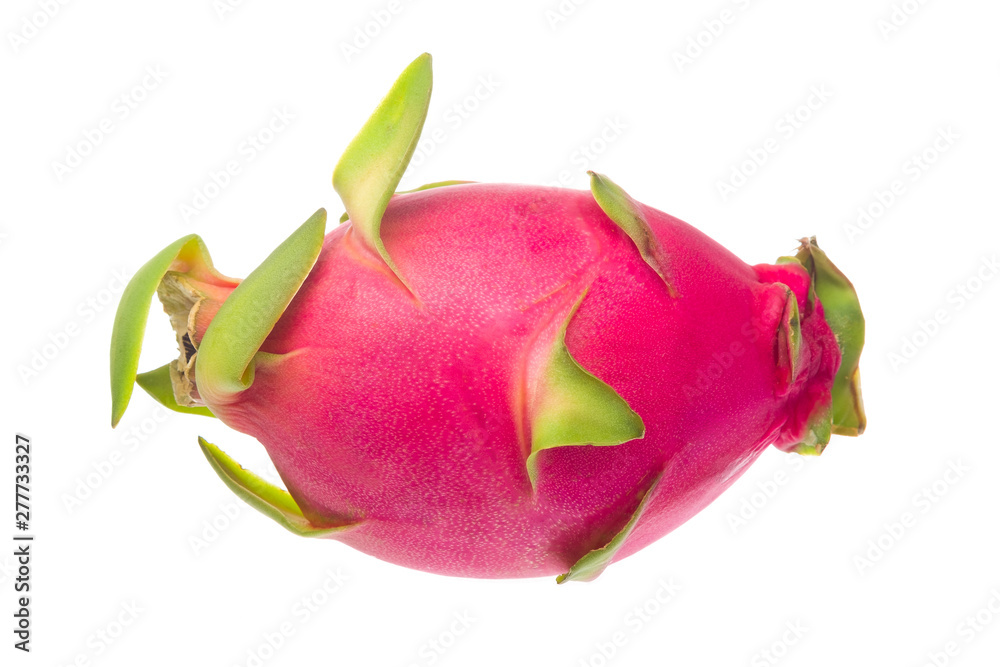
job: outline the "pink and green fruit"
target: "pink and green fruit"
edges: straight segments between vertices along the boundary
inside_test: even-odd
[[[800,454],[820,454],[833,434],[860,435],[865,425],[857,372],[865,325],[853,287],[811,238],[778,263],[750,266],[688,224],[636,201],[604,175],[591,173],[591,190],[451,181],[395,192],[421,132],[431,95],[431,60],[426,53],[409,65],[339,160],[332,181],[346,208],[344,221],[326,234],[326,213],[320,208],[243,281],[217,273],[199,236],[182,237],[140,268],[126,290],[116,317],[111,350],[112,422],[118,424],[136,383],[170,409],[214,417],[262,442],[288,491],[244,469],[214,445],[200,439],[203,452],[224,483],[248,503],[296,534],[336,539],[385,561],[445,575],[490,578],[559,575],[558,581],[593,579],[608,566],[657,540],[699,512],[736,480],[769,445]],[[152,294],[157,293],[178,337],[179,358],[153,372],[136,374]]]

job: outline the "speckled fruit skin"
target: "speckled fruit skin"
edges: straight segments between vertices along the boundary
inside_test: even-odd
[[[809,302],[809,274],[798,264],[749,266],[692,226],[650,207],[640,206],[667,257],[675,296],[588,191],[516,185],[460,184],[393,196],[381,221],[383,243],[412,292],[358,238],[349,221],[330,231],[314,267],[260,350],[282,356],[280,363],[258,365],[252,386],[226,403],[207,406],[224,422],[262,442],[293,498],[313,524],[353,526],[328,536],[388,562],[435,573],[482,578],[527,577],[564,573],[585,554],[604,545],[626,524],[655,478],[662,474],[640,518],[614,560],[630,555],[687,521],[732,484],[770,443],[786,449],[803,439],[810,416],[827,408],[840,353],[819,301]],[[614,446],[565,446],[539,452],[535,488],[525,471],[532,406],[526,397],[541,339],[569,316],[564,343],[579,365],[612,387],[644,421],[645,436]],[[780,360],[778,329],[789,287],[801,312],[802,358],[791,378]]]

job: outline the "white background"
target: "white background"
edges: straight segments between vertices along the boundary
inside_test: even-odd
[[[33,652],[13,650],[13,546],[0,548],[3,665],[255,665],[354,665],[924,665],[997,666],[1000,653],[1000,567],[996,338],[1000,285],[991,264],[1000,248],[996,208],[1000,5],[985,1],[907,3],[892,26],[892,0],[655,2],[597,0],[559,3],[406,1],[350,58],[344,50],[390,3],[245,2],[223,13],[209,0],[149,3],[100,1],[59,3],[7,0],[2,11],[0,262],[5,273],[2,496],[12,496],[15,431],[33,438]],[[340,153],[403,67],[424,50],[434,55],[435,89],[426,129],[442,128],[445,140],[426,147],[400,188],[448,178],[585,186],[588,167],[607,173],[638,199],[699,226],[749,263],[770,262],[812,234],[855,283],[868,321],[862,380],[870,427],[859,440],[836,437],[822,457],[805,461],[771,450],[718,501],[673,534],[610,569],[594,583],[557,586],[552,579],[487,581],[447,578],[390,566],[333,541],[298,539],[237,501],[206,463],[195,441],[202,434],[257,472],[270,465],[260,445],[212,420],[163,413],[139,390],[118,430],[110,430],[107,350],[120,279],[183,233],[202,234],[222,272],[242,277],[318,207],[341,212],[329,178]],[[166,318],[155,305],[140,369],[159,367],[175,354]],[[241,170],[194,216],[181,213],[231,159]],[[295,117],[250,159],[241,144],[267,127],[276,109]],[[859,207],[874,209],[897,178],[903,192],[864,227],[855,227]],[[761,167],[741,164],[771,137],[778,147]],[[736,168],[754,172],[727,198],[719,193]],[[1,536],[12,546],[13,507],[4,504]],[[286,622],[292,631],[275,652],[265,644]],[[87,153],[69,172],[59,167],[73,150]],[[662,604],[661,582],[672,582],[680,591]],[[103,121],[112,130],[87,146]],[[933,163],[913,168],[924,151]],[[301,599],[319,600],[307,615]],[[785,117],[799,112],[794,133]]]

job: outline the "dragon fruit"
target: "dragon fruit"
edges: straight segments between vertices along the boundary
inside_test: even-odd
[[[198,439],[210,465],[238,496],[297,535],[333,538],[385,561],[439,574],[487,578],[559,575],[557,581],[594,579],[609,565],[655,541],[699,512],[739,477],[769,444],[798,454],[820,454],[833,434],[860,435],[865,425],[857,372],[865,325],[853,287],[812,239],[803,239],[797,254],[770,265],[749,266],[692,226],[634,200],[607,177],[591,172],[591,190],[450,181],[395,193],[419,137],[431,95],[431,60],[425,53],[407,67],[336,165],[332,181],[347,210],[341,224],[325,235],[326,211],[319,209],[243,281],[216,272],[199,236],[184,236],[139,269],[121,299],[111,344],[112,423],[120,420],[136,383],[169,409],[215,417],[262,442],[288,491],[243,468],[212,443]],[[153,292],[157,293],[178,337],[179,359],[137,377],[139,353]]]

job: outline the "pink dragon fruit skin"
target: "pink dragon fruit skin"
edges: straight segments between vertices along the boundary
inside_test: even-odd
[[[864,428],[857,370],[864,326],[853,289],[812,240],[803,239],[798,256],[751,268],[691,225],[634,201],[606,177],[593,173],[591,192],[544,187],[453,182],[393,195],[423,122],[430,90],[430,61],[426,54],[411,64],[342,159],[334,178],[351,218],[323,237],[325,212],[319,211],[242,283],[217,274],[197,236],[180,239],[140,270],[122,299],[112,346],[113,421],[120,419],[135,380],[168,408],[211,415],[262,442],[287,488],[287,493],[241,468],[212,444],[200,441],[211,464],[236,494],[298,534],[332,538],[391,563],[440,574],[487,578],[560,574],[559,580],[588,579],[681,525],[722,493],[771,444],[787,451],[818,455],[834,433],[858,435]],[[178,334],[181,360],[136,378],[138,352],[152,291],[157,290]]]

